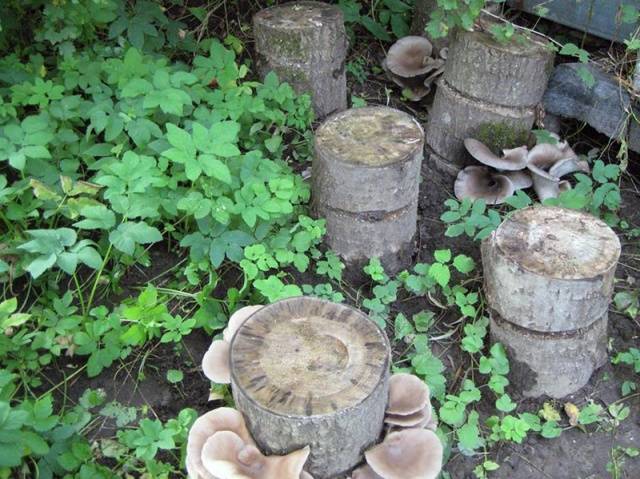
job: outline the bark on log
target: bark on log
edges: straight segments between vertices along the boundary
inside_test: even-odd
[[[606,361],[608,307],[610,303],[616,266],[620,253],[620,242],[615,233],[602,221],[585,213],[554,207],[537,207],[517,211],[483,242],[481,250],[485,279],[485,292],[491,315],[491,334],[493,340],[503,343],[510,353],[512,382],[527,396],[547,395],[559,398],[575,392],[587,383],[593,371]]]
[[[531,108],[515,108],[507,107],[472,99],[454,89],[444,79],[439,82],[426,129],[426,141],[428,145],[436,154],[450,162],[452,166],[450,170],[455,173],[466,165],[478,163],[467,154],[463,143],[464,139],[472,137],[482,123],[504,123],[518,129],[531,129],[535,119],[535,110]]]
[[[322,118],[333,112],[344,110],[347,106],[345,62],[348,45],[342,12],[339,8],[320,2],[303,1],[287,3],[270,7],[259,12],[253,18],[254,34],[258,56],[258,68],[262,77],[271,71],[275,71],[279,78],[291,84],[298,93],[310,93],[317,117]]]
[[[326,243],[345,260],[352,273],[356,272],[373,257],[379,257],[388,273],[394,273],[410,264],[416,229],[418,195],[421,162],[423,157],[424,133],[418,122],[408,114],[386,107],[369,107],[348,110],[330,117],[316,130],[315,153],[312,169],[312,194],[315,214],[327,219]]]
[[[498,43],[492,36],[484,32],[472,31],[458,31],[449,51],[449,57],[443,76],[449,86],[470,98],[497,105],[509,107],[534,107],[541,101],[553,68],[554,55],[547,42],[536,36],[529,36],[525,42],[512,41],[505,44]]]
[[[384,413],[388,397],[388,383],[390,359],[390,347],[385,334],[364,314],[350,307],[310,297],[283,300],[265,307],[248,318],[235,335],[231,345],[231,374],[233,395],[238,409],[244,413],[250,432],[258,445],[266,454],[284,454],[308,445],[312,449],[305,469],[317,479],[332,478],[346,473],[363,460],[363,452],[378,440],[383,428]]]

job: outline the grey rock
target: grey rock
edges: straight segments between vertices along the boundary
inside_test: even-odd
[[[573,118],[585,122],[598,131],[612,138],[617,138],[625,131],[626,123],[631,102],[629,94],[620,86],[615,78],[595,66],[578,63],[566,63],[556,66],[553,72],[543,99],[545,110],[549,113],[567,118]],[[595,78],[595,84],[589,88],[579,75],[580,68],[587,68]]]

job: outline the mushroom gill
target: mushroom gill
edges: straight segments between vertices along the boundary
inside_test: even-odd
[[[351,479],[385,479],[376,473],[369,465],[366,464],[356,469],[352,472]]]
[[[505,199],[513,195],[516,189],[511,180],[505,175],[491,171],[489,168],[481,166],[468,166],[458,173],[454,186],[454,192],[456,197],[460,200],[467,198],[474,200],[482,199],[488,204],[499,204],[503,203]]]
[[[302,474],[304,465],[308,457],[310,450],[308,446],[283,456],[265,456],[252,444],[247,444],[236,434],[230,431],[222,431],[215,434],[208,439],[203,448],[201,457],[205,470],[218,479],[299,479]]]
[[[442,465],[443,447],[438,437],[432,431],[424,429],[407,429],[391,433],[379,444],[365,452],[366,462],[375,473],[386,479],[404,479],[408,478],[435,479],[440,472]]]
[[[526,146],[521,146],[516,148],[503,150],[503,156],[499,157],[488,147],[483,143],[477,140],[468,137],[464,142],[465,147],[471,156],[483,164],[499,170],[510,171],[523,170],[527,165],[527,158],[528,150]]]
[[[186,452],[186,464],[188,475],[190,479],[220,479],[208,472],[203,465],[201,457],[203,448],[207,440],[216,433],[222,431],[230,431],[234,433],[246,444],[254,444],[253,440],[246,426],[243,415],[238,411],[234,409],[225,407],[221,407],[211,411],[197,418],[190,429],[188,434]]]

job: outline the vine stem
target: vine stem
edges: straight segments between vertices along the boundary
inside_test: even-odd
[[[87,311],[85,305],[81,286],[78,279],[76,272],[74,272],[72,276],[76,287],[81,308],[83,317],[86,318],[87,316]]]
[[[86,305],[86,309],[87,315],[91,308],[96,290],[103,271],[109,259],[110,254],[112,249],[112,244],[109,244],[105,257],[102,263],[99,268],[95,279]]]

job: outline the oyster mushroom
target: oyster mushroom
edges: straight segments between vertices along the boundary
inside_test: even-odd
[[[523,170],[517,171],[504,171],[499,174],[506,176],[510,180],[513,185],[515,190],[525,189],[531,187],[533,183],[532,177],[527,171]]]
[[[405,479],[410,478],[435,479],[440,472],[442,465],[443,447],[438,437],[432,431],[424,429],[407,429],[391,433],[379,444],[365,452],[366,462],[375,473],[386,479]]]
[[[230,431],[222,431],[216,433],[207,440],[203,448],[201,457],[203,466],[208,473],[219,479],[299,479],[302,474],[304,465],[308,457],[310,450],[308,446],[283,456],[265,456],[252,444],[247,444],[240,436]]]
[[[540,203],[550,198],[556,198],[563,192],[571,189],[571,184],[567,181],[552,177],[543,176],[533,172],[533,186]]]
[[[224,384],[229,384],[231,381],[231,376],[229,360],[230,360],[230,345],[227,341],[221,340],[214,340],[211,345],[203,357],[202,366],[205,376],[215,383]]]
[[[412,374],[402,373],[392,374],[389,380],[389,399],[386,411],[386,415],[398,415],[405,416],[421,412],[429,403],[429,388],[422,380]]]
[[[432,58],[433,48],[431,42],[424,37],[416,36],[408,36],[400,39],[391,46],[382,65],[389,76],[395,83],[402,87],[410,100],[417,101],[429,93],[431,86],[436,77],[442,73],[445,60]]]
[[[502,158],[498,156],[489,149],[486,145],[479,141],[471,138],[464,139],[464,144],[469,154],[481,163],[499,170],[510,171],[523,170],[527,165],[527,158],[528,150],[526,146],[523,146],[511,149],[504,149]]]
[[[468,166],[458,173],[454,186],[454,192],[456,197],[460,200],[467,198],[474,200],[483,199],[488,204],[499,204],[503,203],[505,199],[513,195],[516,189],[511,180],[506,176],[500,173],[493,172],[489,168],[481,166]]]
[[[369,465],[366,464],[356,469],[352,472],[351,479],[384,479],[383,477],[377,474],[373,470]]]
[[[226,327],[223,331],[223,336],[224,340],[230,343],[235,333],[248,317],[263,307],[263,305],[254,305],[252,306],[247,306],[240,309],[233,313],[229,319],[228,323]]]
[[[254,444],[253,440],[246,426],[243,415],[238,411],[234,409],[225,407],[221,407],[211,411],[203,415],[196,419],[188,433],[186,452],[186,466],[189,479],[215,479],[217,478],[206,470],[201,459],[203,447],[209,438],[218,432],[223,431],[230,431],[236,434],[246,444]]]
[[[402,428],[424,427],[431,418],[432,410],[431,404],[427,403],[425,407],[414,413],[406,415],[387,414],[384,419],[384,422],[393,426],[398,426]]]

